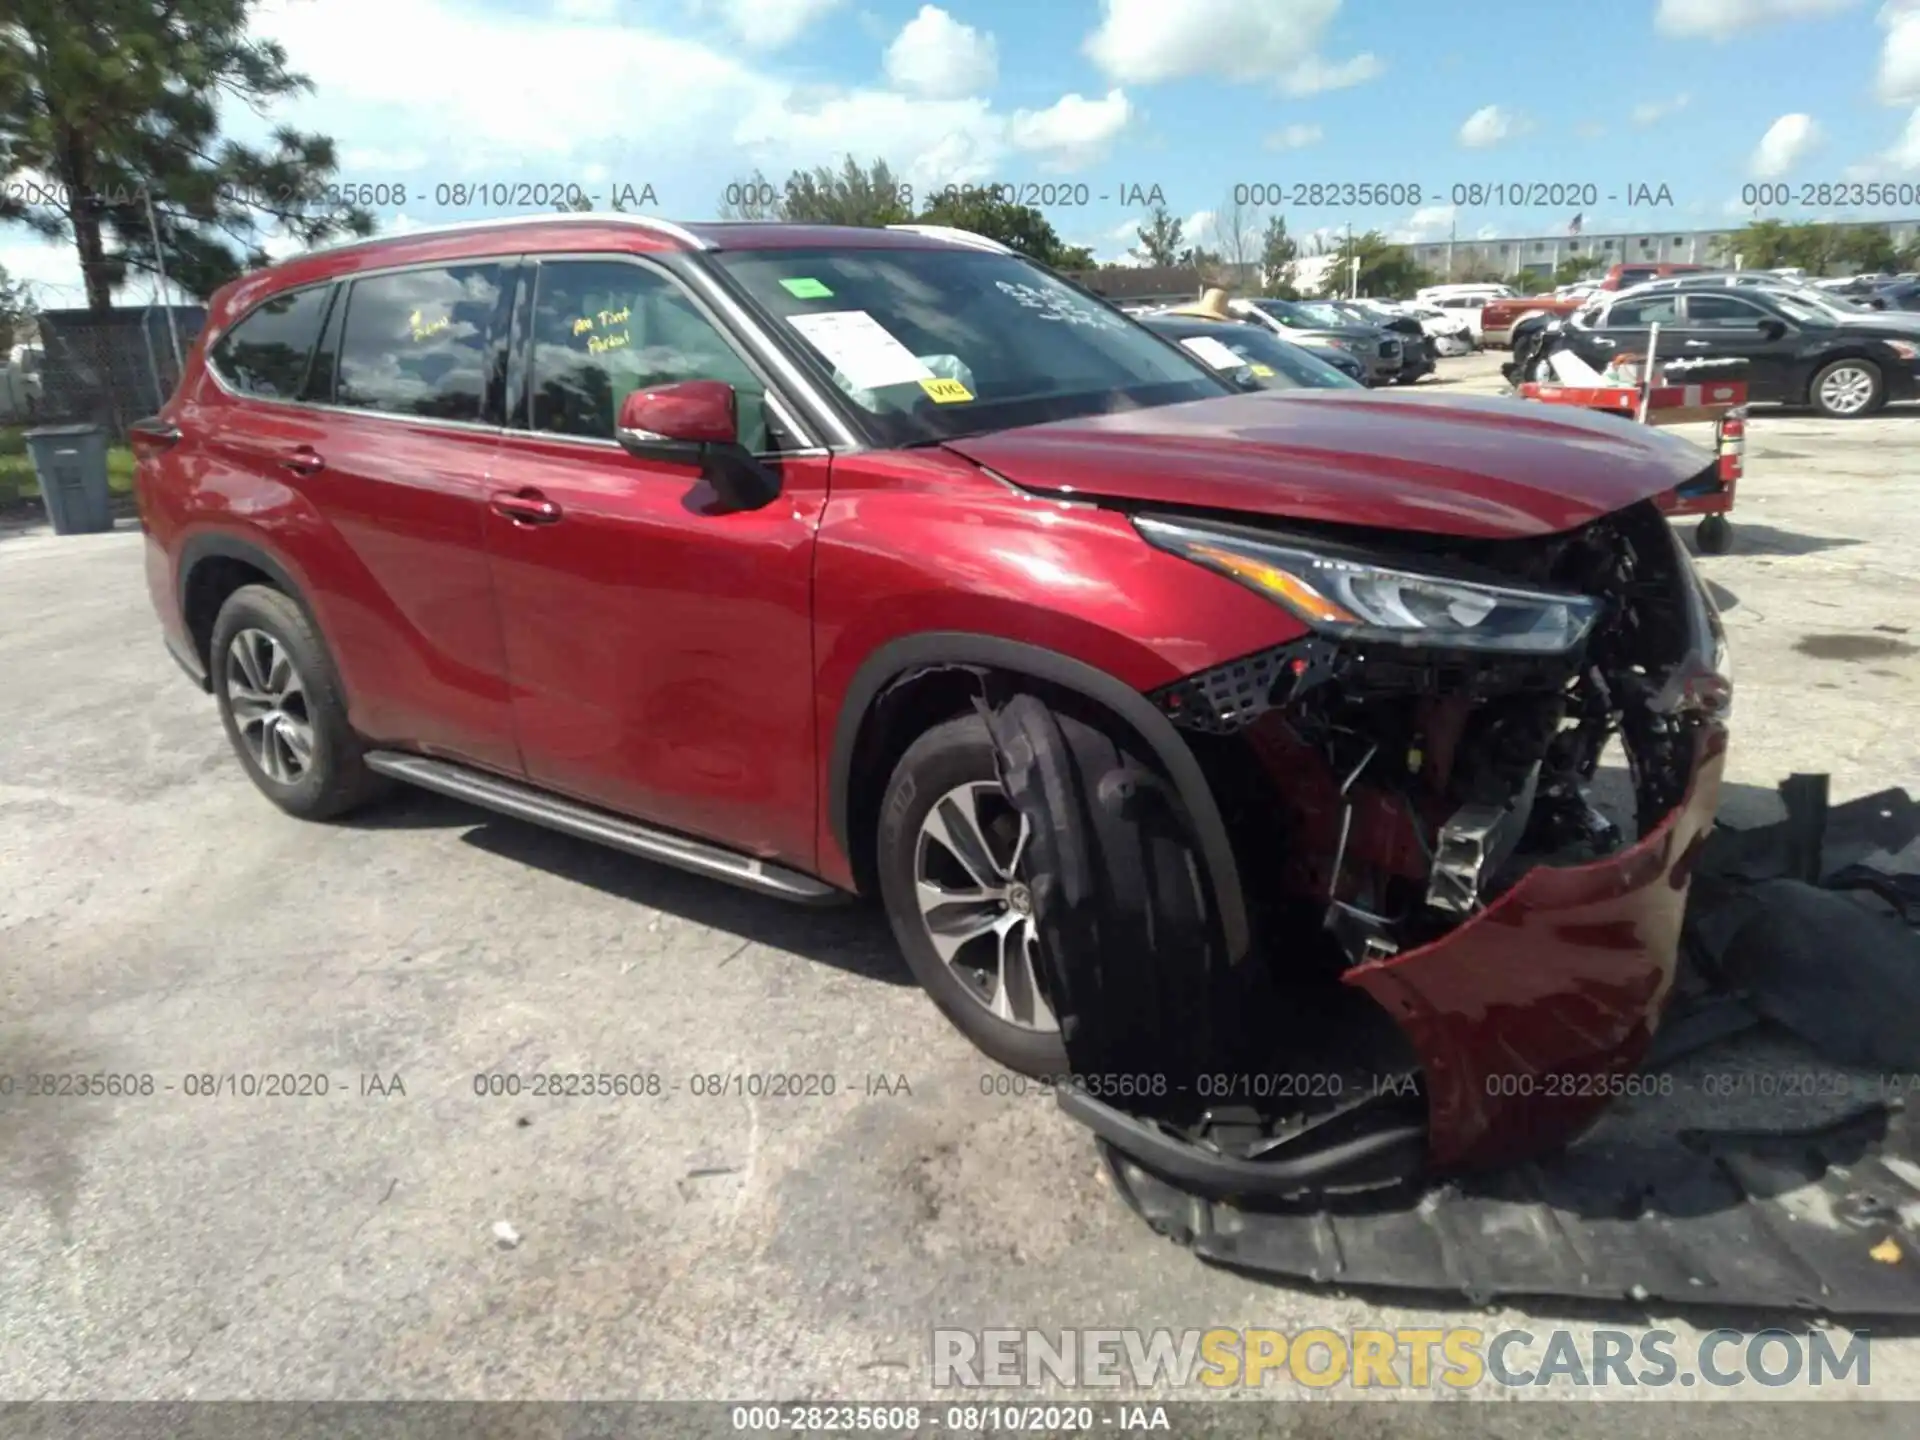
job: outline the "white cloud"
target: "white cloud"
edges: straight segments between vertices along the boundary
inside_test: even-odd
[[[1525,121],[1498,105],[1487,105],[1473,112],[1461,126],[1458,135],[1459,143],[1469,148],[1486,148],[1497,144],[1520,132],[1525,126]]]
[[[1781,21],[1834,15],[1852,6],[1857,0],[1661,0],[1654,22],[1658,31],[1675,37],[1704,37],[1721,40],[1745,29]]]
[[[1350,87],[1378,77],[1386,68],[1372,52],[1364,52],[1341,62],[1329,62],[1318,56],[1308,56],[1281,77],[1281,88],[1290,95],[1301,96]]]
[[[1886,104],[1910,104],[1920,101],[1920,6],[1889,4],[1880,11],[1880,22],[1887,32],[1882,45],[1876,81],[1877,96]]]
[[[1389,233],[1389,237],[1394,243],[1403,244],[1425,243],[1447,239],[1452,235],[1458,216],[1457,207],[1449,205],[1418,208]]]
[[[1690,95],[1683,93],[1669,99],[1644,102],[1633,107],[1630,117],[1635,126],[1650,127],[1686,108],[1690,101]]]
[[[360,179],[422,169],[430,163],[429,155],[418,149],[388,149],[376,146],[363,147],[355,146],[341,149],[338,154],[339,168],[342,175]]]
[[[907,22],[885,52],[884,73],[894,85],[934,100],[957,99],[991,90],[997,78],[997,47],[993,35],[955,21],[944,9],[924,4],[915,17]]]
[[[1286,150],[1304,148],[1319,143],[1323,136],[1322,128],[1318,125],[1308,124],[1291,124],[1267,136],[1265,143],[1268,148]]]
[[[1804,157],[1819,138],[1818,128],[1811,116],[1801,113],[1782,115],[1766,131],[1750,158],[1750,171],[1756,178],[1771,179],[1786,176],[1798,161]]]
[[[789,45],[818,20],[842,4],[845,0],[695,0],[695,9],[715,14],[731,33],[749,49],[771,52]],[[651,69],[635,72],[651,76]]]
[[[1045,169],[1072,170],[1096,161],[1132,118],[1132,108],[1123,91],[1116,88],[1103,97],[1090,100],[1076,93],[1067,95],[1046,110],[1016,112],[1007,123],[1007,141],[1017,150],[1040,154]]]
[[[1270,81],[1297,95],[1354,85],[1381,73],[1381,65],[1371,53],[1331,62],[1319,54],[1326,31],[1341,8],[1341,0],[1191,0],[1102,0],[1102,21],[1084,44],[1084,52],[1114,81],[1143,84],[1206,74],[1239,82]]]

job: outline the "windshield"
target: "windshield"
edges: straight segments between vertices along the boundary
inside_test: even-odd
[[[1296,307],[1310,322],[1324,326],[1342,327],[1355,323],[1354,317],[1348,315],[1331,303],[1325,302],[1300,302]]]
[[[719,253],[713,261],[799,344],[799,349],[849,402],[853,415],[873,442],[888,447],[927,444],[997,429],[1178,403],[1230,393],[1236,388],[1178,348],[1167,345],[1133,320],[1018,257],[969,250],[908,248],[808,249]]]
[[[1840,312],[1822,303],[1815,303],[1800,295],[1777,290],[1767,292],[1768,299],[1785,315],[1802,323],[1829,324]]]
[[[1150,327],[1174,340],[1213,369],[1229,375],[1245,388],[1272,389],[1319,388],[1365,388],[1332,366],[1265,329],[1245,324],[1204,324],[1150,323]]]

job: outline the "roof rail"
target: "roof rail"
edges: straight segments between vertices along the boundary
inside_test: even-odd
[[[298,259],[331,254],[370,245],[537,224],[602,223],[629,224],[668,236],[693,249],[708,250],[715,248],[712,244],[674,222],[624,212],[561,212],[501,217],[429,226],[399,234],[372,235],[306,250],[286,258]]]
[[[1000,242],[974,232],[956,227],[908,223],[887,225],[888,230],[913,233],[1002,254],[1017,254],[1012,248]]]

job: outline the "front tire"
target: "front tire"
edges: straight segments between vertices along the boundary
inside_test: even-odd
[[[1882,407],[1885,395],[1884,378],[1878,366],[1866,359],[1844,358],[1830,363],[1815,375],[1810,386],[1809,397],[1812,407],[1828,418],[1851,419],[1872,413]]]
[[[920,736],[899,760],[882,802],[877,854],[880,890],[896,940],[916,978],[946,1016],[983,1054],[1029,1077],[1065,1074],[1069,1065],[1039,952],[1026,864],[1026,828],[1001,788],[993,742],[983,719],[972,714],[936,726]]]
[[[363,748],[348,723],[342,692],[331,658],[302,608],[288,595],[266,586],[252,585],[238,588],[221,607],[213,627],[209,658],[213,690],[228,738],[253,784],[282,810],[301,819],[326,820],[363,805],[388,787],[363,765]]]

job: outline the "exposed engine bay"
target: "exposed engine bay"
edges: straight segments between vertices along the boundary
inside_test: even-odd
[[[1603,613],[1582,645],[1564,655],[1444,653],[1312,637],[1191,678],[1154,697],[1236,802],[1227,815],[1237,842],[1276,860],[1287,930],[1297,932],[1302,909],[1314,911],[1347,964],[1389,955],[1434,939],[1497,897],[1533,866],[1578,864],[1612,854],[1671,810],[1684,792],[1692,750],[1682,690],[1699,600],[1690,565],[1659,513],[1647,504],[1541,542],[1447,543],[1420,556],[1517,581],[1601,598]],[[1603,753],[1618,738],[1633,777],[1633,815],[1609,816],[1589,796]]]
[[[1230,840],[1254,943],[1239,960],[1224,953],[1174,788],[1082,727],[1020,697],[989,713],[1009,796],[1032,825],[1038,911],[1052,994],[1076,1080],[1061,1103],[1110,1145],[1203,1196],[1283,1198],[1394,1186],[1434,1165],[1502,1163],[1566,1139],[1605,1107],[1605,1089],[1535,1100],[1514,1072],[1609,1075],[1632,1064],[1651,1035],[1673,974],[1689,853],[1711,823],[1713,796],[1693,793],[1704,754],[1724,749],[1725,676],[1719,622],[1678,538],[1651,502],[1543,540],[1468,542],[1393,535],[1389,563],[1530,598],[1581,596],[1584,630],[1559,651],[1451,650],[1318,633],[1188,678],[1151,696],[1197,758]],[[1631,793],[1611,816],[1592,797],[1603,756],[1616,740],[1626,756]],[[1310,540],[1319,557],[1351,537]],[[1532,876],[1557,877],[1544,896]]]

